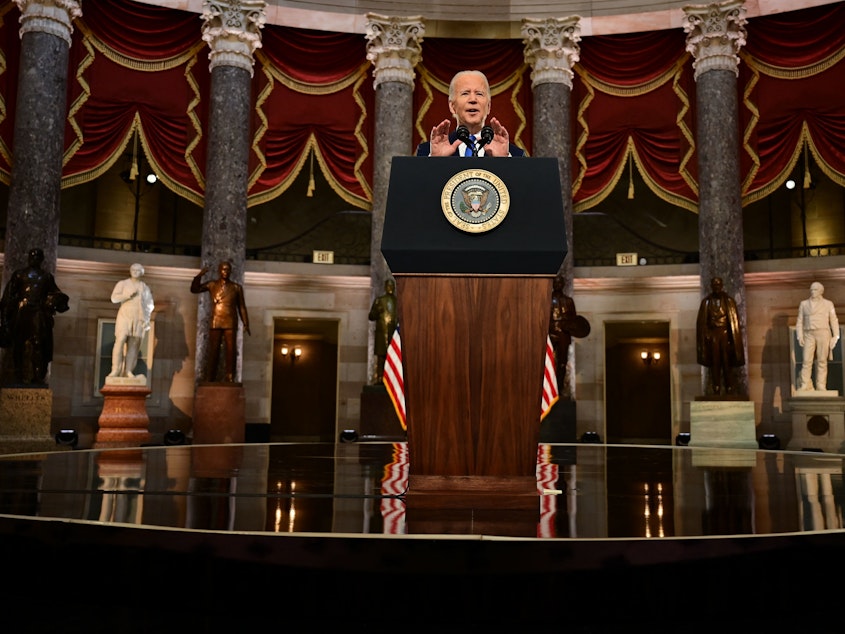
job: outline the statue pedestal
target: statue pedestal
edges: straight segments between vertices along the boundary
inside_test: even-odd
[[[712,399],[714,400],[697,400],[690,403],[690,447],[721,447],[747,449],[757,449],[758,445],[753,402],[745,400]]]
[[[400,421],[389,395],[384,385],[365,385],[361,394],[360,428],[357,432],[360,440],[392,440],[403,441],[407,439],[407,434],[402,428]]]
[[[242,383],[201,383],[196,390],[193,415],[193,444],[220,444],[241,443],[245,442],[245,395]]]
[[[845,445],[845,397],[839,397],[836,390],[826,391],[798,391],[793,394],[793,398],[786,401],[786,408],[792,412],[792,436],[787,446],[790,450],[811,449],[834,453],[839,453]]]
[[[56,450],[56,443],[51,430],[52,406],[52,390],[48,387],[3,387],[0,391],[0,452],[19,452]]]
[[[146,409],[146,399],[152,391],[146,386],[146,377],[109,377],[100,392],[104,397],[103,409],[98,420],[98,429],[93,446],[98,448],[111,447],[138,447],[150,442],[149,419]]]

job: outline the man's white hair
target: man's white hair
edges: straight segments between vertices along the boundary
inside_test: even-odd
[[[450,83],[449,88],[449,101],[452,102],[455,98],[455,85],[458,79],[465,76],[470,75],[478,76],[483,80],[485,87],[488,99],[491,99],[489,82],[486,76],[483,72],[476,70],[464,70],[455,74]]]

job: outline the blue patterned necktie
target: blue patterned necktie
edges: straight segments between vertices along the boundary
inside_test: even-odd
[[[470,144],[467,145],[464,156],[469,157],[474,156],[474,150],[476,142],[476,138],[475,135],[470,135],[469,140],[470,138]]]

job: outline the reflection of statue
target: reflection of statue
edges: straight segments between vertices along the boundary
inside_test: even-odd
[[[133,372],[137,363],[141,341],[144,335],[150,328],[150,317],[154,308],[153,298],[150,289],[140,278],[145,274],[142,264],[136,263],[130,266],[130,277],[118,282],[115,286],[111,295],[111,303],[120,304],[115,323],[115,339],[112,355],[112,367],[108,377],[134,377]]]
[[[710,368],[710,382],[713,394],[718,395],[722,394],[722,381],[725,394],[732,394],[735,389],[732,377],[732,368],[745,365],[744,346],[736,303],[723,289],[723,280],[715,276],[711,281],[711,293],[702,300],[697,319],[697,359],[699,364]]]
[[[384,282],[385,294],[375,299],[369,313],[369,320],[375,321],[374,354],[377,358],[377,366],[373,380],[373,384],[379,384],[384,371],[384,365],[391,339],[397,326],[397,299],[395,293],[395,283],[391,278]]]
[[[47,370],[53,355],[53,337],[54,313],[68,311],[68,297],[59,290],[52,274],[43,270],[44,252],[40,249],[30,249],[28,256],[28,266],[14,272],[5,289],[0,304],[4,347],[12,347],[14,368],[17,381],[23,383],[45,384]]]
[[[799,390],[814,390],[811,378],[812,369],[815,361],[816,373],[815,390],[827,390],[827,361],[832,358],[834,348],[839,339],[839,325],[833,303],[823,297],[824,288],[821,283],[815,282],[810,285],[810,298],[800,302],[796,326],[796,333],[799,345],[803,347],[803,360]]]
[[[230,262],[221,262],[218,267],[219,279],[203,283],[199,280],[209,269],[205,266],[194,278],[191,285],[191,293],[209,292],[212,303],[212,312],[208,343],[210,355],[208,376],[210,380],[215,380],[217,375],[220,343],[222,339],[225,345],[225,370],[224,381],[231,383],[234,379],[235,357],[235,333],[239,316],[246,333],[250,335],[249,321],[242,288],[240,284],[230,280],[231,266]]]
[[[564,293],[564,277],[559,274],[553,282],[553,288],[549,329],[549,335],[554,351],[559,393],[564,400],[571,398],[570,390],[564,389],[566,385],[565,379],[569,348],[573,337],[580,338],[586,337],[590,332],[590,324],[584,317],[577,315],[574,300]]]

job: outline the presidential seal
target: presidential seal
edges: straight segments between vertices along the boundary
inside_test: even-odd
[[[502,180],[487,170],[477,169],[468,169],[455,174],[444,186],[441,197],[442,210],[450,224],[463,231],[470,233],[482,233],[492,230],[500,224],[508,213],[510,201],[508,189]]]

